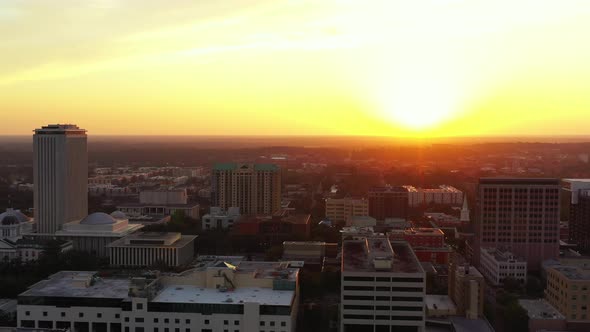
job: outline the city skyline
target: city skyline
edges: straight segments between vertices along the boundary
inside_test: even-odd
[[[8,1],[0,5],[0,36],[5,41],[0,69],[0,110],[12,122],[5,135],[30,135],[31,129],[47,123],[76,123],[95,135],[344,135],[398,136],[583,135],[590,124],[585,116],[590,103],[584,87],[590,72],[590,48],[584,41],[590,26],[590,4],[583,1],[548,1],[490,2],[482,1],[425,2],[375,1],[369,6],[352,1],[325,1],[320,5],[305,1],[255,1],[247,3],[176,1],[173,6],[163,2],[90,1],[82,3],[64,0],[61,11],[56,12],[50,4]]]

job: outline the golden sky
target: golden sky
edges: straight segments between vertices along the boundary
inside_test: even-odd
[[[324,0],[318,1],[288,0],[0,0],[0,113],[5,124],[2,134],[30,134],[33,128],[50,123],[76,123],[93,134],[252,135],[380,135],[403,136],[524,135],[581,135],[590,133],[590,0]]]

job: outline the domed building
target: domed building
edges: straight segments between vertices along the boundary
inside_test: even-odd
[[[107,245],[138,230],[144,226],[136,224],[130,224],[126,215],[118,210],[109,215],[102,212],[95,212],[79,220],[63,224],[62,229],[56,232],[55,236],[61,239],[72,241],[75,249],[93,252],[100,256],[107,257],[108,253]]]
[[[0,239],[5,239],[16,240],[24,235],[32,232],[33,224],[31,219],[20,211],[10,208],[4,212],[0,214]]]

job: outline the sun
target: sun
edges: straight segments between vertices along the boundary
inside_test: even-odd
[[[457,117],[460,110],[461,90],[453,80],[444,77],[431,75],[418,75],[414,73],[384,83],[377,89],[376,106],[379,117],[397,127],[410,133],[428,134],[428,132],[438,129],[445,123]]]

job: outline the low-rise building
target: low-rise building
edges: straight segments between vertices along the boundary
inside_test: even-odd
[[[590,324],[590,270],[585,269],[575,266],[554,265],[556,266],[551,266],[546,269],[547,279],[547,283],[545,291],[545,299],[561,313],[565,316],[568,321],[575,321]]]
[[[127,203],[117,206],[117,209],[130,216],[141,216],[145,215],[156,216],[162,216],[171,215],[179,211],[183,213],[184,215],[193,219],[200,219],[200,204],[189,202],[186,189],[181,190],[164,190],[144,191],[140,192],[139,198],[139,202]]]
[[[290,261],[304,261],[306,265],[313,265],[322,264],[325,257],[336,257],[338,250],[338,243],[329,243],[317,241],[285,241],[283,244],[283,252],[282,259]]]
[[[369,205],[368,200],[364,198],[359,198],[347,197],[345,198],[330,198],[326,199],[325,205],[325,209],[326,217],[331,221],[337,223],[344,223],[348,217],[355,216],[365,216],[369,214]]]
[[[365,215],[356,215],[352,216],[348,216],[346,219],[346,226],[348,227],[352,226],[361,227],[373,227],[377,225],[377,222],[375,218]]]
[[[529,300],[523,299],[518,300],[519,304],[527,313],[529,319],[528,324],[529,328],[528,332],[549,331],[567,331],[567,326],[565,316],[562,314],[544,299]]]
[[[409,228],[411,229],[399,230],[392,230],[387,233],[389,238],[392,240],[406,240],[411,246],[420,262],[430,262],[434,264],[448,264],[452,249],[444,243],[444,234],[439,228]]]
[[[230,331],[257,332],[262,330],[290,332],[295,331],[298,305],[298,268],[292,268],[288,262],[227,262],[221,259],[178,274],[161,275],[154,273],[133,278],[125,277],[102,277],[95,272],[62,271],[32,286],[18,297],[17,315],[19,328],[54,329],[68,329],[74,332],[142,332],[200,332],[204,331],[219,332]]]
[[[108,245],[111,266],[134,267],[147,267],[159,264],[164,264],[170,267],[175,267],[184,265],[191,262],[194,257],[194,242],[197,236],[189,235],[184,235],[176,233],[139,232],[128,236],[113,242]]]
[[[362,237],[358,235],[357,239],[343,241],[341,279],[341,326],[340,331],[395,331],[399,329],[417,331],[425,331],[425,324],[424,300],[425,294],[425,273],[409,245],[405,242],[390,241],[384,236],[374,236]]]
[[[235,222],[232,231],[233,236],[257,237],[263,242],[282,245],[283,241],[298,239],[304,240],[309,238],[311,230],[311,215],[307,214],[289,214],[286,210],[271,216],[261,215],[254,215],[242,216],[239,221]]]
[[[448,295],[426,295],[425,299],[426,313],[427,318],[445,318],[451,316],[455,316],[457,313],[457,309],[455,304],[452,300]]]
[[[518,281],[522,284],[526,284],[527,272],[527,262],[522,258],[517,257],[510,252],[494,248],[481,248],[480,253],[481,253],[480,264],[481,272],[491,285],[495,286],[499,286],[503,284],[506,278],[510,278]]]
[[[238,207],[231,207],[225,211],[219,207],[211,207],[210,212],[202,217],[201,222],[203,230],[224,229],[231,229],[235,222],[239,221],[240,217],[240,211]]]
[[[414,207],[431,204],[448,205],[461,205],[463,202],[463,192],[454,187],[447,185],[442,185],[437,188],[418,188],[408,185],[404,186],[408,191],[408,200],[409,206]]]

